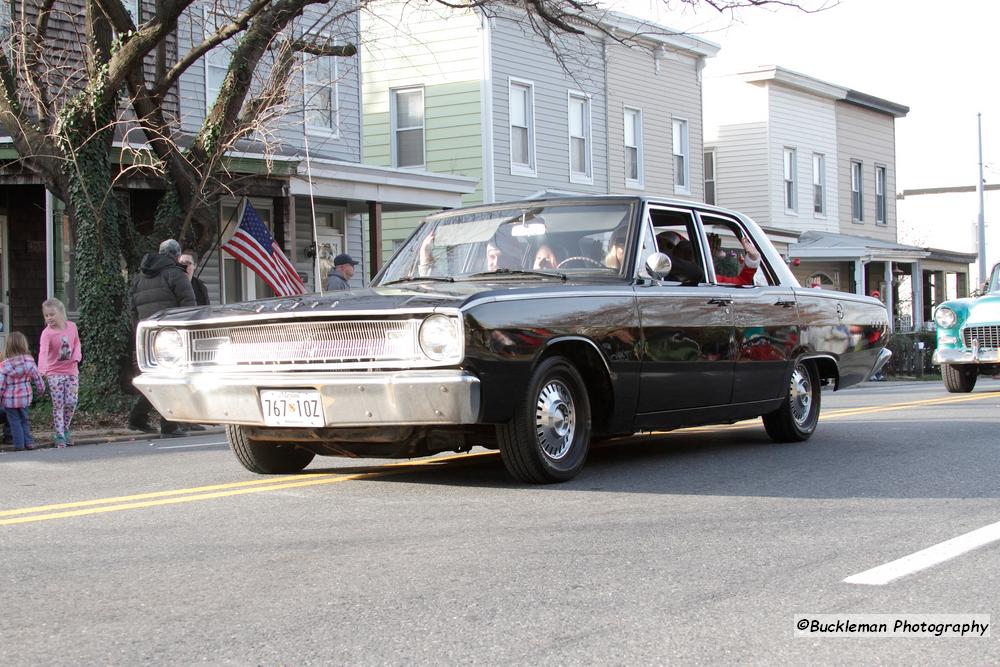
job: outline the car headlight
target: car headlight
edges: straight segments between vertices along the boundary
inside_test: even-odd
[[[947,329],[953,327],[957,321],[957,315],[952,309],[942,306],[935,311],[934,320],[939,327]]]
[[[435,361],[440,361],[458,356],[461,343],[457,322],[454,318],[449,317],[439,314],[428,316],[422,323],[419,330],[419,342],[422,352],[429,358]]]
[[[153,337],[151,347],[153,361],[159,366],[174,366],[183,362],[185,356],[184,341],[179,330],[167,328],[156,332]]]

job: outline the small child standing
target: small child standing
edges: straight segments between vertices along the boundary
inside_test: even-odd
[[[76,325],[67,319],[64,303],[52,297],[42,304],[42,311],[46,326],[40,337],[38,369],[47,382],[52,402],[54,435],[55,445],[59,448],[74,444],[69,430],[77,406],[79,385],[79,376],[78,365],[82,357],[80,341]]]
[[[4,350],[4,358],[0,365],[0,399],[10,424],[15,451],[35,448],[28,418],[28,409],[33,399],[32,384],[40,393],[44,392],[45,385],[30,353],[26,337],[21,332],[12,332],[7,339]]]

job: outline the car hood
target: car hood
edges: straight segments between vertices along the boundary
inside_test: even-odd
[[[996,294],[991,294],[979,298],[964,304],[968,309],[968,316],[963,326],[976,326],[1000,323],[1000,295]]]
[[[159,313],[149,319],[161,322],[190,323],[213,320],[245,319],[271,319],[297,316],[308,317],[360,313],[376,316],[393,311],[425,311],[441,308],[461,308],[472,302],[506,295],[533,294],[540,292],[564,291],[568,288],[600,290],[614,285],[621,287],[628,285],[624,279],[616,277],[563,281],[557,278],[528,277],[522,279],[506,278],[495,280],[466,280],[453,282],[417,281],[397,285],[269,299],[234,304],[170,309]]]

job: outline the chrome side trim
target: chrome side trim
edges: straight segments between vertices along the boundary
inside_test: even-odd
[[[470,373],[458,370],[428,370],[385,373],[325,373],[297,372],[275,373],[189,373],[183,376],[140,375],[132,381],[161,414],[173,421],[254,425],[264,426],[260,389],[312,389],[320,392],[326,427],[398,425],[439,425],[476,423],[480,412],[480,380]]]

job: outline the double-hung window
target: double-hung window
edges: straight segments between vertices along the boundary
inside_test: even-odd
[[[716,150],[704,151],[704,197],[705,203],[712,205],[716,205]]]
[[[534,89],[532,83],[524,81],[519,81],[511,79],[509,83],[509,113],[510,119],[511,173],[535,176],[534,113]]]
[[[796,160],[796,149],[785,147],[783,153],[783,172],[784,194],[784,204],[786,212],[795,212],[797,209],[797,194],[796,173],[797,169]]]
[[[851,160],[851,202],[852,220],[856,222],[863,222],[863,192],[862,188],[863,180],[863,167],[861,162]]]
[[[422,87],[392,90],[391,99],[392,141],[394,167],[422,167],[425,163],[424,128],[424,91]]]
[[[568,96],[569,145],[570,161],[570,181],[588,183],[592,181],[591,160],[591,128],[590,99],[583,93],[570,92]]]
[[[825,157],[821,154],[813,154],[813,202],[814,214],[823,215],[826,213],[825,204]]]
[[[338,130],[339,98],[337,57],[312,57],[307,55],[303,70],[304,96],[306,127],[307,132],[318,132],[326,134],[336,134]]]
[[[881,225],[887,225],[887,220],[886,182],[886,167],[876,165],[875,170],[876,224]]]
[[[643,147],[642,112],[638,109],[624,108],[624,147],[625,169],[625,182],[627,187],[642,188],[644,179],[643,168]]]
[[[690,194],[689,177],[689,144],[688,121],[683,119],[672,119],[672,146],[674,161],[674,190],[679,193]]]
[[[210,111],[217,99],[227,74],[232,56],[232,45],[230,40],[216,46],[207,53],[204,58],[205,68],[205,79],[206,111]],[[209,37],[214,34],[217,29],[226,22],[225,17],[206,7],[204,13],[204,37]]]

